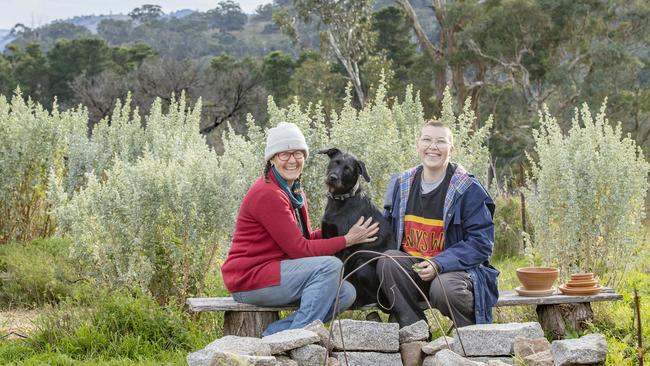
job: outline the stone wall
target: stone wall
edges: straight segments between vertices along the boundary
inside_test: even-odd
[[[601,334],[590,334],[578,339],[554,341],[551,345],[545,338],[540,324],[536,322],[476,325],[460,328],[453,333],[453,337],[442,337],[428,343],[429,327],[424,321],[399,329],[398,323],[386,323],[343,319],[332,323],[330,333],[319,320],[302,329],[288,330],[261,338],[227,336],[210,343],[203,349],[188,355],[187,361],[190,366],[242,365],[331,366],[339,365],[358,366],[402,366],[485,365],[494,366],[514,364],[514,357],[529,366],[596,364],[604,362],[608,345]]]

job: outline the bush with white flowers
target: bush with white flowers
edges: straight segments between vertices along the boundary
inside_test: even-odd
[[[648,189],[647,175],[650,165],[644,160],[642,151],[631,138],[622,136],[620,124],[613,128],[606,118],[604,104],[594,119],[587,105],[576,111],[571,128],[566,135],[547,109],[540,113],[540,129],[534,132],[536,158],[529,157],[532,167],[526,190],[529,212],[535,235],[528,249],[529,254],[537,256],[547,265],[558,266],[564,279],[572,272],[595,272],[605,283],[614,284],[620,279],[625,270],[634,266],[640,250],[647,246],[643,243],[644,200]]]

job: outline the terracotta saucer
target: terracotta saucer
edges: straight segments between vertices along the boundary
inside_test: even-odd
[[[580,281],[581,280],[589,280],[593,279],[593,273],[578,273],[574,274],[571,274],[571,279]]]
[[[518,287],[514,290],[521,296],[532,297],[536,297],[549,296],[553,294],[555,292],[556,288],[547,289],[543,290],[530,290],[524,289],[523,285]]]
[[[576,288],[581,287],[594,287],[599,285],[598,281],[594,280],[582,281],[577,281],[571,280],[566,283],[565,284],[566,287]]]
[[[567,287],[565,283],[559,286],[559,290],[566,295],[593,295],[597,294],[601,291],[602,287],[599,285],[592,287]]]

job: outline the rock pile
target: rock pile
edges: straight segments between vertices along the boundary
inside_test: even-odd
[[[607,345],[602,335],[591,334],[578,339],[555,341],[551,345],[543,336],[543,332],[539,323],[519,323],[476,325],[460,328],[450,337],[442,337],[430,342],[425,341],[429,338],[429,328],[424,320],[399,330],[398,323],[384,323],[344,319],[331,324],[333,336],[329,340],[329,332],[319,320],[302,329],[289,330],[261,338],[226,336],[211,343],[203,349],[188,355],[187,360],[189,366],[240,365],[328,366],[347,365],[351,366],[400,365],[409,366],[478,365],[497,366],[514,364],[513,356],[530,366],[593,364],[602,363],[606,357]]]
[[[454,333],[455,337],[442,337],[431,342],[422,347],[422,352],[426,354],[423,365],[428,366],[457,365],[477,366],[481,365],[496,366],[514,364],[516,359],[521,361],[517,365],[536,366],[595,365],[604,363],[606,357],[607,345],[603,336],[599,334],[589,334],[578,339],[564,340],[555,340],[552,344],[546,339],[538,322],[524,323],[492,324],[476,325],[460,328]]]

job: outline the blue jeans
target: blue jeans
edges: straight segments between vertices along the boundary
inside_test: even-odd
[[[264,331],[263,336],[270,335],[284,330],[302,328],[317,319],[325,322],[331,319],[342,267],[342,263],[338,258],[330,256],[318,256],[281,261],[281,280],[280,285],[248,291],[233,293],[233,298],[238,302],[262,306],[279,306],[299,302],[299,308],[287,317],[273,323]],[[344,281],[340,289],[337,313],[344,311],[352,305],[356,296],[356,291],[351,283]]]

